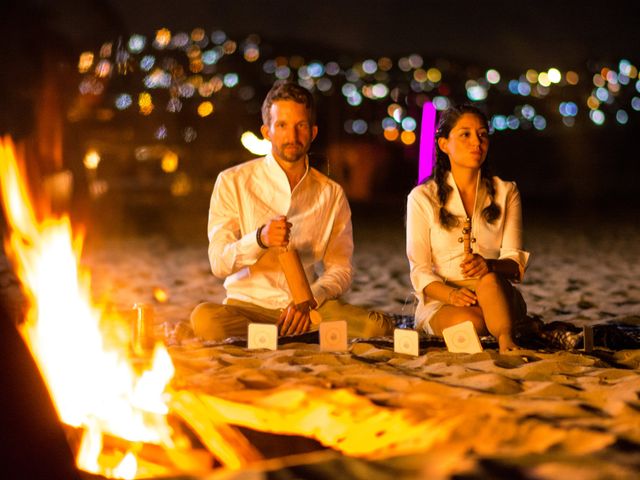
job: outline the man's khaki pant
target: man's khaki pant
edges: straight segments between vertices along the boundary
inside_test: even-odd
[[[228,299],[227,304],[203,303],[197,306],[191,314],[191,324],[196,335],[206,340],[221,340],[231,337],[246,336],[249,323],[263,323],[276,324],[281,313],[280,309],[266,309],[253,304],[232,299]],[[337,300],[327,300],[318,310],[324,322],[342,320],[347,321],[347,333],[350,338],[366,338],[391,335],[395,326],[394,319],[380,312],[367,310],[363,308],[343,303]],[[318,330],[318,325],[311,324],[310,331]]]

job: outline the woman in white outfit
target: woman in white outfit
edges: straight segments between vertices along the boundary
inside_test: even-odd
[[[470,319],[479,335],[492,334],[498,341],[501,353],[516,348],[513,336],[518,323],[526,317],[526,305],[519,292],[512,284],[522,281],[529,255],[522,247],[522,220],[520,194],[515,184],[490,175],[487,160],[489,144],[489,129],[487,117],[476,107],[464,105],[451,108],[442,113],[436,134],[437,159],[433,174],[426,182],[414,188],[408,196],[407,217],[407,251],[411,272],[411,280],[417,296],[416,326],[428,333],[440,335],[445,328]],[[465,252],[464,244],[470,246],[470,251]],[[464,227],[469,227],[465,236]]]

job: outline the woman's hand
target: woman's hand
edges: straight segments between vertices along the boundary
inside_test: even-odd
[[[475,305],[477,302],[477,298],[474,292],[466,288],[461,287],[459,288],[455,288],[451,290],[448,296],[447,303],[451,305],[460,307],[471,306]]]
[[[460,265],[462,273],[465,278],[478,278],[483,276],[491,272],[489,261],[480,255],[478,254],[473,254],[466,257]]]

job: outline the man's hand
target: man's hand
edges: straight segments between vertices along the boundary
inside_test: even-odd
[[[311,323],[310,316],[310,310],[316,306],[315,300],[301,303],[297,305],[292,303],[283,310],[279,318],[277,323],[279,330],[281,336],[298,335],[308,331]]]
[[[487,260],[479,254],[473,254],[471,255],[467,255],[463,261],[460,265],[462,273],[465,278],[472,278],[481,277],[485,275],[490,272],[490,269]]]
[[[285,247],[288,245],[292,224],[288,222],[286,216],[278,216],[268,221],[262,229],[260,233],[260,238],[263,244],[268,247]]]

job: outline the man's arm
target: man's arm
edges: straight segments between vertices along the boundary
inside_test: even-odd
[[[336,200],[334,222],[326,227],[331,229],[331,233],[323,259],[324,273],[310,286],[319,307],[325,300],[339,297],[349,288],[352,278],[352,266],[353,244],[351,216],[351,211],[343,190],[339,188]]]
[[[223,172],[217,178],[212,195],[210,204],[208,226],[208,233],[209,241],[208,254],[212,272],[216,277],[224,278],[247,266],[255,264],[265,251],[257,242],[257,228],[242,235],[240,224],[238,198],[238,193],[231,178]]]

